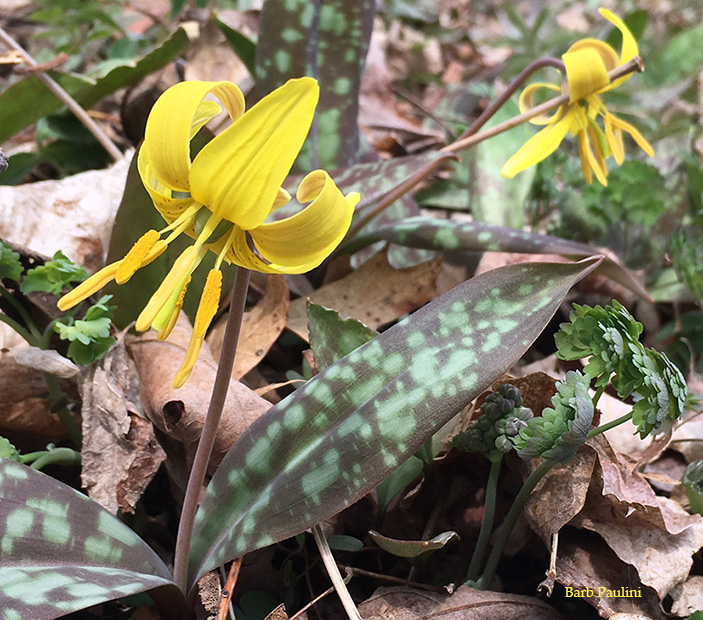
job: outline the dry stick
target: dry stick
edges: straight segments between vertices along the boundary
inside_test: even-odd
[[[195,516],[203,483],[229,387],[242,320],[250,276],[250,270],[238,266],[233,289],[232,300],[228,313],[228,319],[211,398],[190,474],[186,491],[177,538],[174,563],[174,580],[180,589],[187,595],[187,567]]]
[[[52,78],[44,72],[38,72],[37,76],[42,82],[78,119],[93,135],[113,159],[116,162],[121,160],[123,155],[120,151],[100,127],[74,99]],[[30,66],[35,67],[39,65],[4,29],[0,27],[0,40],[8,47],[20,52]]]
[[[242,559],[241,557],[233,561],[221,596],[220,607],[217,620],[226,620],[229,611],[230,611],[232,604],[232,595],[237,581],[242,563]]]
[[[312,531],[314,538],[319,550],[324,564],[329,576],[347,614],[349,620],[362,620],[361,616],[346,587],[345,582],[340,573],[325,536],[319,524],[312,527]]]

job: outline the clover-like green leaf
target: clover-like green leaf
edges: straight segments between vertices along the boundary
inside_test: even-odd
[[[692,512],[703,515],[703,459],[689,463],[685,472],[683,480],[683,484],[686,490],[689,500]]]
[[[59,322],[55,323],[54,328],[62,340],[67,340],[71,342],[68,349],[68,355],[76,364],[87,365],[102,358],[116,340],[110,334],[114,306],[108,306],[107,302],[111,299],[111,295],[105,295],[94,305],[88,311],[83,319],[68,318],[67,323]]]
[[[23,620],[51,620],[102,602],[157,588],[167,588],[168,597],[174,605],[184,606],[183,596],[173,583],[170,573],[158,556],[128,527],[87,497],[50,477],[7,459],[0,459],[0,608],[4,619]]]
[[[299,533],[357,501],[406,460],[445,423],[518,360],[546,325],[570,287],[598,265],[600,257],[574,264],[523,264],[497,269],[467,281],[403,320],[317,375],[253,423],[230,449],[210,484],[198,510],[189,565],[189,581],[191,585],[203,572],[232,558]]]
[[[26,294],[37,291],[47,292],[56,295],[60,294],[64,286],[73,282],[81,282],[89,276],[84,268],[74,263],[60,251],[56,251],[51,261],[29,270],[22,281],[21,288],[22,293]]]
[[[19,259],[19,253],[13,251],[12,247],[1,240],[0,241],[0,280],[5,279],[19,281],[23,271],[22,265]]]

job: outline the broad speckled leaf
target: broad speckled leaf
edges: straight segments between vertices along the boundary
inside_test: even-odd
[[[257,84],[262,97],[290,79],[307,75],[317,79],[321,87],[320,100],[311,132],[297,162],[299,171],[307,171],[318,168],[338,168],[357,163],[359,147],[358,110],[359,90],[375,13],[375,2],[371,0],[310,2],[306,0],[266,0],[260,18],[260,32],[256,50]]]
[[[338,312],[313,303],[308,303],[308,323],[310,339],[310,345],[314,355],[317,368],[323,370],[378,335],[378,332],[367,327],[361,322],[351,318],[347,319],[342,318]]]
[[[552,236],[472,221],[468,222],[451,220],[442,220],[420,216],[406,219],[357,236],[342,247],[340,251],[347,253],[353,253],[364,247],[382,240],[409,247],[441,251],[497,251],[532,254],[558,254],[566,256],[582,258],[600,253],[599,249],[589,245]],[[644,299],[651,299],[644,287],[616,257],[606,255],[598,269],[601,274],[624,286]]]
[[[87,497],[50,477],[7,459],[0,459],[0,608],[4,618],[48,620],[106,601],[157,588],[168,587],[170,600],[183,602],[182,596],[173,583],[170,572],[154,551],[129,528]]]
[[[87,109],[106,96],[120,89],[134,84],[169,63],[177,59],[185,50],[190,43],[184,29],[179,28],[169,39],[137,61],[125,61],[124,65],[116,67],[104,76],[97,80],[69,73],[51,72],[51,76],[72,96]],[[46,86],[35,76],[30,76],[7,89],[0,95],[0,143],[36,121],[61,109],[63,105],[53,94],[48,93]]]
[[[570,287],[594,269],[600,260],[599,256],[574,264],[545,263],[515,265],[497,269],[465,282],[327,368],[254,422],[231,448],[211,482],[197,513],[188,574],[191,584],[207,570],[226,561],[298,533],[335,514],[362,497],[420,448],[437,430],[518,360],[552,317]]]

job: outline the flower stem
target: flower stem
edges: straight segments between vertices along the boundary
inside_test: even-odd
[[[81,453],[66,447],[60,447],[45,451],[31,463],[30,467],[36,470],[40,470],[44,467],[50,464],[71,465],[76,465],[81,463]],[[28,462],[23,460],[21,462]]]
[[[349,620],[362,620],[358,610],[350,595],[345,583],[340,573],[323,532],[318,524],[312,527],[313,536],[321,555],[325,567],[346,612]]]
[[[0,294],[17,312],[25,323],[27,329],[32,336],[32,340],[27,341],[34,346],[39,346],[39,342],[41,341],[42,335],[28,311],[5,287],[0,286]]]
[[[544,460],[530,475],[523,485],[506,516],[495,544],[489,558],[483,574],[477,584],[477,589],[487,589],[493,577],[506,545],[524,506],[532,492],[542,478],[556,465],[558,461]]]
[[[632,418],[632,410],[630,412],[612,421],[605,424],[599,426],[591,430],[587,435],[587,439],[590,439],[619,425],[628,421]]]
[[[36,344],[32,334],[17,322],[4,314],[0,313],[0,321],[6,324],[29,344],[34,346]]]
[[[64,104],[93,135],[113,159],[115,161],[120,161],[123,156],[121,152],[100,127],[76,101],[54,80],[46,73],[42,71],[38,71],[36,75],[41,82]],[[0,39],[6,46],[19,52],[23,55],[28,65],[36,67],[37,63],[5,30],[0,27]]]
[[[527,66],[513,81],[483,112],[457,140],[458,141],[473,135],[499,110],[524,82],[530,76],[539,69],[550,66],[558,69],[565,74],[565,65],[561,60],[551,57],[546,57],[534,61]]]
[[[232,299],[228,314],[228,319],[210,402],[187,485],[176,544],[174,564],[174,579],[179,588],[187,595],[187,568],[195,516],[199,501],[203,483],[229,387],[245,305],[250,276],[250,270],[238,266],[234,285]]]
[[[456,152],[470,147],[485,140],[515,127],[535,117],[555,109],[564,104],[569,102],[569,96],[567,92],[531,109],[524,113],[507,120],[479,133],[464,137],[442,148],[443,152]],[[608,75],[611,81],[635,71],[643,71],[642,59],[638,56],[628,62],[612,70]]]
[[[479,535],[477,542],[470,564],[467,575],[466,581],[475,581],[478,577],[480,568],[488,546],[493,525],[494,520],[498,481],[503,455],[501,454],[496,458],[492,458],[488,481],[487,483],[483,517]]]

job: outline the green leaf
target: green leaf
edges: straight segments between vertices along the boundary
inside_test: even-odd
[[[703,515],[703,460],[697,460],[688,465],[683,478],[683,484],[686,490],[690,504],[692,513]]]
[[[83,267],[75,264],[60,251],[57,251],[51,260],[42,265],[29,270],[25,276],[20,287],[23,294],[39,291],[51,293],[58,296],[66,285],[73,282],[81,282],[89,276]]]
[[[189,41],[183,29],[179,28],[171,37],[137,61],[127,61],[121,66],[115,68],[102,78],[93,80],[80,75],[57,72],[50,72],[51,76],[72,96],[85,108],[89,108],[106,96],[120,89],[136,83],[179,57],[187,48]],[[38,120],[59,110],[64,106],[54,95],[49,93],[43,83],[35,76],[30,76],[0,93],[0,143]]]
[[[50,477],[7,459],[0,459],[0,606],[5,618],[48,620],[106,601],[157,588],[166,588],[172,601],[182,607],[185,603],[167,568],[157,555],[130,529],[89,498]]]
[[[586,441],[594,413],[594,405],[589,393],[590,378],[578,371],[568,371],[564,381],[556,382],[557,392],[551,399],[553,407],[544,408],[541,415],[529,420],[526,427],[521,429],[515,444],[519,456],[525,460],[541,456],[546,459],[565,463],[571,460],[578,450]]]
[[[109,334],[112,323],[112,316],[116,307],[106,305],[112,296],[105,295],[95,305],[90,308],[83,319],[75,319],[69,316],[68,323],[59,322],[55,323],[54,328],[62,340],[69,340],[68,356],[76,363],[82,365],[88,365],[102,358],[116,340]]]
[[[315,362],[319,370],[324,370],[343,357],[379,334],[355,319],[343,319],[338,312],[313,303],[309,303],[308,310],[308,322],[310,338],[310,345],[315,357]]]
[[[326,539],[331,550],[337,551],[358,552],[363,548],[363,542],[355,537],[344,535],[333,535]]]
[[[8,244],[1,240],[0,241],[0,280],[7,279],[15,281],[19,281],[23,272],[23,268],[19,258],[20,257],[19,253],[13,251],[12,247]]]
[[[15,460],[15,461],[19,460],[19,453],[17,449],[9,440],[4,437],[0,437],[0,458]]]
[[[445,251],[499,251],[521,253],[548,253],[559,254],[571,257],[588,257],[596,254],[600,251],[592,246],[578,242],[506,227],[476,222],[464,222],[426,217],[408,217],[400,221],[394,222],[388,225],[365,231],[343,246],[340,251],[347,253],[355,252],[368,245],[383,240],[409,247]],[[651,299],[640,282],[614,257],[606,256],[598,269],[601,274],[621,284],[644,299]]]
[[[190,584],[207,570],[230,559],[299,533],[357,501],[419,449],[434,433],[520,358],[555,313],[570,287],[595,268],[601,258],[594,258],[575,264],[523,264],[497,269],[467,281],[413,314],[320,373],[254,422],[231,448],[211,482],[197,513],[189,567]]]
[[[256,44],[248,38],[236,30],[232,28],[216,16],[215,22],[221,31],[229,45],[246,67],[253,77],[256,73],[256,65],[255,61],[256,49]]]
[[[416,456],[412,456],[393,472],[376,487],[376,496],[380,512],[385,512],[393,499],[421,474],[424,464],[422,460]]]
[[[459,539],[458,533],[452,531],[442,532],[430,540],[424,541],[402,540],[390,538],[382,535],[372,530],[369,533],[376,544],[386,551],[398,557],[415,558],[430,551],[435,551],[444,547],[447,543]]]
[[[267,0],[260,15],[260,30],[256,50],[257,84],[262,97],[290,79],[307,75],[317,79],[321,87],[320,99],[312,129],[297,162],[299,171],[307,171],[318,168],[340,168],[358,162],[359,132],[357,121],[360,83],[375,15],[375,2],[371,0],[348,1],[344,0],[327,0],[323,3],[311,3],[306,0]]]

